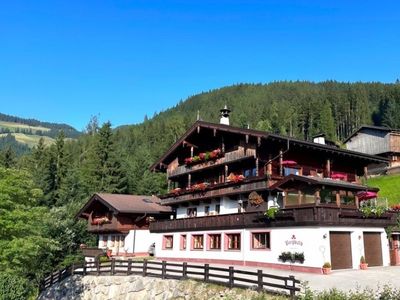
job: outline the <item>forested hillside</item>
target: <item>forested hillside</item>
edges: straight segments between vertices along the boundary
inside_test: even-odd
[[[33,119],[26,119],[14,116],[7,115],[0,113],[0,150],[9,151],[7,152],[13,151],[18,156],[23,154],[29,152],[32,147],[36,146],[41,138],[48,145],[53,143],[56,136],[62,131],[67,138],[77,138],[81,133],[72,127],[66,124],[62,124],[43,122]]]
[[[47,145],[43,138],[28,154],[18,157],[10,146],[0,152],[0,213],[0,238],[0,268],[4,271],[0,278],[0,284],[14,280],[21,286],[29,286],[29,280],[39,280],[45,271],[57,266],[67,264],[77,258],[77,250],[81,242],[90,243],[91,238],[86,232],[86,223],[74,220],[76,213],[94,192],[157,194],[164,192],[166,187],[165,175],[151,173],[148,168],[196,119],[198,112],[204,121],[219,122],[219,109],[227,104],[232,111],[231,118],[232,125],[249,127],[307,139],[317,133],[324,132],[332,139],[341,140],[361,124],[385,125],[392,127],[400,127],[400,84],[326,82],[320,83],[298,82],[279,82],[264,85],[241,84],[196,95],[168,110],[157,114],[150,119],[146,117],[143,123],[119,128],[112,130],[110,122],[100,125],[95,117],[91,120],[85,133],[74,140],[67,140],[64,132],[59,132],[53,144]],[[26,290],[35,292],[33,288]]]

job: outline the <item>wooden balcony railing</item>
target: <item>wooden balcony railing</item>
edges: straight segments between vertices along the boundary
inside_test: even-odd
[[[250,192],[254,191],[258,191],[267,189],[267,179],[265,175],[261,177],[253,177],[245,179],[239,182],[227,182],[213,185],[209,186],[204,190],[194,191],[185,191],[178,195],[172,193],[165,195],[160,195],[159,198],[162,198],[161,202],[166,205],[189,201],[195,201],[209,198],[225,196],[230,195]]]
[[[236,161],[250,158],[254,158],[256,154],[254,149],[241,149],[229,152],[226,152],[223,157],[220,158],[213,161],[209,161],[190,166],[182,165],[172,170],[167,170],[167,174],[169,178],[178,176],[184,174],[190,173],[205,169],[212,168]]]
[[[276,214],[275,219],[270,220],[265,217],[263,212],[254,212],[212,216],[199,217],[160,221],[150,223],[150,231],[159,233],[166,232],[175,232],[194,231],[217,230],[247,228],[283,227],[300,226],[357,226],[384,227],[396,224],[396,214],[388,212],[380,216],[364,217],[357,209],[343,208],[333,206],[311,205],[309,206],[300,206],[295,208],[283,209]]]

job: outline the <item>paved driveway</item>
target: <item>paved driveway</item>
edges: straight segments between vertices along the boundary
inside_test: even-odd
[[[240,266],[234,266],[235,270],[255,271],[258,269],[262,269],[264,273],[282,276],[294,275],[296,279],[298,279],[303,282],[307,282],[308,287],[312,290],[319,291],[335,288],[344,291],[348,291],[358,289],[370,288],[374,290],[387,284],[391,285],[394,287],[399,288],[400,284],[400,266],[392,267],[370,267],[366,270],[334,270],[331,274],[327,275],[307,273],[282,270],[267,268],[259,268]],[[210,266],[226,268],[229,267],[227,265],[215,264],[210,264]],[[192,265],[203,265],[198,263],[189,263]]]

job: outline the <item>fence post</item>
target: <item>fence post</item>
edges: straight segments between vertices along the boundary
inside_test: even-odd
[[[262,291],[263,287],[263,272],[262,270],[258,270],[257,272],[258,280],[258,291]]]
[[[52,270],[51,273],[51,278],[50,285],[53,285],[53,276],[54,270]]]
[[[295,285],[296,285],[295,281],[295,277],[292,275],[289,276],[289,280],[293,281],[292,282],[292,285],[290,287],[290,297],[291,299],[295,299]]]
[[[187,278],[187,262],[183,262],[182,268],[183,266],[182,273],[182,278],[185,279]]]
[[[207,282],[209,281],[209,264],[205,264],[204,267],[204,281]]]
[[[59,269],[57,273],[57,281],[55,282],[60,282],[61,280],[61,270]]]
[[[96,262],[97,276],[101,275],[100,274],[100,258],[99,260],[97,257]]]
[[[131,271],[132,261],[130,257],[128,260],[127,275],[130,275],[131,273]]]
[[[115,273],[115,258],[112,258],[111,263],[111,275],[114,275]]]
[[[162,267],[161,274],[161,278],[164,279],[166,278],[166,261],[162,261]]]
[[[71,275],[74,275],[75,268],[75,264],[73,263],[72,262],[71,269]]]
[[[234,268],[235,267],[231,266],[229,268],[229,287],[232,288],[233,288],[234,284]]]
[[[83,266],[83,275],[86,275],[86,261],[84,261]]]
[[[143,262],[143,277],[146,277],[147,273],[147,259],[144,259]]]

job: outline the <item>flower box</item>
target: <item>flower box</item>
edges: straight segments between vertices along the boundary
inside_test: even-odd
[[[191,165],[208,161],[217,159],[218,158],[223,156],[221,149],[218,148],[210,152],[205,152],[199,153],[199,155],[187,158],[184,159],[185,166],[186,165]]]

